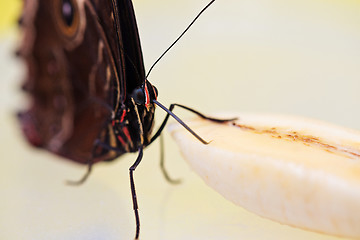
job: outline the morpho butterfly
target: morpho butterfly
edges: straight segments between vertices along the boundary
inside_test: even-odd
[[[175,106],[184,108],[212,121],[225,122],[230,120],[213,119],[206,117],[198,112],[178,104],[172,104],[168,110],[157,101],[158,91],[146,78],[136,20],[131,0],[24,0],[24,10],[20,22],[24,35],[18,54],[26,61],[28,72],[23,88],[31,97],[30,109],[18,114],[25,136],[32,145],[42,148],[76,162],[89,165],[88,172],[78,183],[83,182],[89,174],[94,163],[113,160],[126,152],[139,152],[135,163],[129,168],[132,197],[136,221],[136,240],[139,236],[140,227],[133,172],[142,159],[143,149],[157,138],[171,115],[201,141],[207,143],[171,112]],[[159,129],[152,136],[155,106],[156,104],[168,113]],[[196,19],[214,0],[203,9],[183,33],[187,30]]]

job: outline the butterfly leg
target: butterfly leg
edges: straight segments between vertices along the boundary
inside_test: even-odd
[[[88,178],[90,175],[92,171],[93,162],[90,159],[87,164],[88,164],[88,168],[87,171],[81,179],[76,181],[71,180],[67,180],[66,183],[66,184],[71,185],[80,185],[84,183]],[[120,150],[116,148],[114,148],[106,144],[101,142],[98,140],[96,140],[94,144],[94,146],[96,146],[101,147],[105,149],[119,152]],[[93,155],[94,157],[94,153],[96,148],[94,148],[92,156]]]
[[[137,166],[138,166],[142,159],[143,155],[143,146],[140,146],[139,149],[139,153],[137,158],[133,165],[129,168],[130,182],[132,199],[133,203],[133,209],[135,214],[136,226],[136,230],[135,239],[139,239],[140,227],[140,222],[138,210],[138,205],[136,192],[135,187],[134,179],[133,174]]]
[[[162,104],[155,100],[153,100],[153,102],[167,112],[167,114],[161,125],[157,131],[151,139],[150,142],[151,143],[160,135],[164,128],[168,120],[170,115],[177,121],[187,130],[195,137],[200,141],[205,144],[209,144],[198,135],[179,118],[172,112],[175,106],[177,106],[187,110],[194,113],[200,117],[204,119],[220,123],[223,123],[236,120],[238,118],[225,119],[221,119],[209,117],[195,110],[180,104],[171,104],[169,108],[170,109],[168,109],[162,105]]]
[[[168,113],[167,114],[161,125],[157,131],[153,136],[151,139],[149,144],[153,142],[156,138],[160,136],[160,150],[161,154],[160,161],[160,166],[162,171],[165,178],[168,182],[176,184],[180,182],[180,180],[172,180],[169,176],[164,166],[164,158],[163,143],[162,139],[161,134],[167,122],[170,115],[173,117],[183,126],[194,136],[200,141],[205,144],[209,144],[198,135],[180,119],[174,114],[172,112],[176,105],[177,106],[192,112],[204,119],[220,123],[223,123],[236,120],[236,118],[226,119],[221,119],[208,117],[197,111],[183,105],[177,104],[171,104],[168,110],[166,107],[165,107],[160,103],[155,100],[152,101]]]
[[[163,135],[160,135],[160,167],[163,174],[163,175],[168,182],[172,184],[177,184],[181,183],[181,180],[179,179],[172,179],[168,173],[165,167],[164,162],[164,146]]]
[[[76,181],[68,180],[66,182],[67,185],[72,185],[74,186],[83,184],[88,178],[92,171],[92,169],[93,163],[91,162],[88,163],[88,167],[87,171],[81,179]]]

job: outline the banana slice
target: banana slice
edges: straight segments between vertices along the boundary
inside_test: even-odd
[[[252,114],[235,114],[239,120],[225,124],[220,124],[198,118],[186,121],[192,129],[205,139],[212,142],[207,145],[202,144],[187,132],[177,123],[170,125],[169,129],[179,146],[183,155],[196,173],[210,186],[229,200],[261,216],[275,220],[281,223],[320,232],[341,236],[360,238],[360,132],[344,128],[324,122],[303,118],[278,115]]]

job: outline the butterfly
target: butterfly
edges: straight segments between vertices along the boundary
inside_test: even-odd
[[[160,135],[170,115],[202,142],[207,143],[172,112],[175,106],[184,108],[210,120],[224,122],[232,120],[209,118],[194,110],[179,104],[172,104],[168,110],[157,100],[158,94],[157,88],[147,80],[144,65],[138,30],[133,7],[131,0],[110,0],[106,1],[94,0],[24,0],[24,9],[20,24],[23,31],[23,38],[19,52],[26,64],[28,72],[23,88],[30,95],[31,103],[29,109],[18,114],[26,139],[33,145],[79,163],[88,165],[88,172],[78,183],[85,181],[91,171],[93,164],[104,161],[111,161],[128,152],[138,152],[138,157],[129,170],[131,187],[136,223],[135,239],[139,238],[140,224],[133,173],[143,157],[143,149],[150,144]],[[167,115],[158,130],[153,135],[154,113],[156,105],[166,111]],[[190,26],[205,9],[204,8],[189,26]]]

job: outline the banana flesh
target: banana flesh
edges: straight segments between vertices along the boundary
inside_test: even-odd
[[[221,194],[227,199],[242,207],[259,215],[288,225],[339,236],[351,237],[360,239],[360,132],[320,121],[298,117],[278,115],[254,114],[236,114],[227,116],[237,116],[238,120],[230,123],[220,124],[198,118],[185,121],[189,126],[202,137],[211,142],[207,145],[200,143],[177,123],[170,125],[169,130],[179,146],[183,155],[194,171],[211,187]]]

